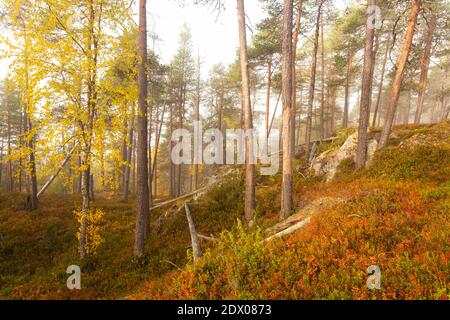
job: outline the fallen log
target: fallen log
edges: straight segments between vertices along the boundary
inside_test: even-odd
[[[309,217],[305,219],[284,230],[273,235],[263,240],[264,243],[268,242],[276,238],[279,238],[292,233],[310,223],[310,217]]]
[[[206,190],[209,186],[205,186],[205,187],[198,189],[195,191],[181,196],[164,202],[158,204],[150,208],[150,210],[154,210],[165,206],[176,202],[183,199],[193,196],[201,192]]]
[[[189,227],[189,231],[190,233],[193,252],[193,256],[194,262],[201,258],[202,254],[201,249],[198,238],[198,234],[197,234],[193,220],[191,216],[189,208],[187,202],[185,204],[185,210],[188,223]]]
[[[200,234],[197,233],[198,238],[203,239],[209,241],[221,242],[220,241],[220,240],[216,238],[211,237]]]
[[[51,176],[49,180],[48,180],[37,194],[37,198],[38,198],[44,193],[61,171],[69,160],[79,144],[79,142],[77,142],[69,152],[66,157],[58,168],[55,174]]]

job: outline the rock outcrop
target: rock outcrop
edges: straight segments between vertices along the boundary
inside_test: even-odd
[[[345,159],[350,158],[355,159],[357,144],[357,133],[353,133],[355,134],[350,135],[345,142],[341,147],[325,151],[314,159],[311,164],[311,169],[314,171],[315,175],[325,175],[327,182],[331,181],[335,175],[338,165]],[[371,164],[370,163],[377,148],[378,142],[374,138],[368,142],[367,159],[367,164]]]

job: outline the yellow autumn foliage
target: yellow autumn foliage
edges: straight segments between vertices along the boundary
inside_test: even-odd
[[[98,208],[88,210],[86,215],[87,223],[87,227],[85,249],[87,255],[92,256],[96,254],[99,247],[104,241],[101,235],[103,229],[102,222],[105,214],[104,211]],[[80,235],[83,218],[83,213],[80,208],[76,210],[75,209],[74,214],[78,222],[79,227],[78,229],[77,236],[78,242],[80,239]]]

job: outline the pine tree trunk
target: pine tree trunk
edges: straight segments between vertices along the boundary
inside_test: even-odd
[[[301,82],[299,85],[299,106],[298,111],[295,112],[298,113],[298,122],[296,130],[297,130],[296,144],[294,144],[294,149],[295,147],[295,146],[300,144],[301,126],[301,118],[303,111],[303,87]]]
[[[8,102],[9,96],[9,84],[7,83],[6,93],[5,98],[5,108],[7,111],[7,152],[8,156],[11,156],[12,149],[11,146],[11,112],[10,107]],[[13,174],[13,169],[12,160],[10,159],[8,160],[7,173],[7,192],[13,192],[14,185]]]
[[[123,190],[124,192],[125,188],[126,174],[127,167],[126,162],[127,164],[128,146],[127,142],[128,136],[128,121],[126,118],[124,121],[124,129],[122,133],[122,140],[121,155],[121,159],[122,163],[120,167],[120,178],[121,176],[119,188]]]
[[[283,160],[282,177],[282,185],[281,202],[280,221],[287,217],[292,209],[292,171],[293,147],[292,130],[293,115],[292,106],[292,78],[293,62],[292,39],[293,2],[293,0],[284,0],[283,13],[283,30],[282,53],[282,101],[283,105],[282,120],[282,128],[283,132],[282,139]]]
[[[325,60],[324,39],[324,35],[323,14],[321,17],[321,29],[321,37],[320,35],[321,41],[321,100],[320,121],[320,140],[324,139],[325,133],[324,121],[325,103],[325,96],[324,98],[325,90]]]
[[[385,53],[382,66],[381,75],[378,87],[377,97],[374,112],[372,124],[372,128],[376,126],[377,120],[379,121],[380,104],[383,88],[383,84],[385,75],[385,71],[387,62],[388,55],[391,38],[391,34],[389,32],[388,36],[388,40],[387,38]]]
[[[323,3],[322,0],[319,5],[317,10],[317,14],[315,24],[315,34],[313,47],[312,58],[311,71],[309,92],[308,101],[308,112],[307,116],[306,137],[306,154],[308,159],[310,148],[312,129],[312,121],[315,89],[316,75],[317,57],[319,37],[321,12]]]
[[[268,140],[269,124],[270,103],[271,80],[272,76],[272,57],[270,57],[268,61],[267,67],[268,73],[267,77],[266,96],[266,105],[265,124],[266,140]]]
[[[409,119],[411,111],[412,97],[412,89],[409,89],[407,95],[407,106],[406,111],[404,115],[404,119],[403,123],[405,124],[409,124]]]
[[[350,77],[350,73],[352,65],[353,53],[349,52],[348,57],[346,69],[345,90],[344,105],[343,120],[342,125],[343,129],[348,127],[349,115],[349,95]]]
[[[431,21],[430,22],[426,38],[426,43],[421,64],[421,70],[419,84],[418,102],[414,120],[414,124],[419,124],[423,110],[424,101],[427,84],[429,64],[430,64],[430,58],[432,45],[433,35],[436,28],[437,13],[434,11],[432,11]]]
[[[373,48],[374,32],[374,28],[371,24],[372,16],[368,14],[365,30],[366,36],[365,41],[364,60],[360,106],[358,134],[358,140],[356,154],[356,168],[360,169],[364,167],[367,159],[367,131],[369,123],[370,113],[370,107],[371,93],[373,74],[372,76],[374,59],[373,60],[374,53]],[[368,6],[375,6],[375,0],[368,0]]]
[[[240,54],[242,86],[242,103],[244,126],[245,130],[249,130],[253,131],[253,121],[250,97],[250,85],[248,65],[247,49],[246,30],[245,15],[244,0],[237,0],[237,8],[238,24],[240,48]],[[253,219],[253,212],[256,206],[255,199],[255,169],[253,149],[253,136],[251,135],[245,138],[245,189],[245,220],[249,225]]]
[[[196,75],[197,79],[196,88],[196,99],[195,112],[196,122],[200,121],[200,111],[201,89],[201,69],[200,56],[198,53],[197,62],[197,73]],[[194,161],[194,190],[198,190],[199,178],[199,167],[198,162],[199,161]],[[198,153],[196,149],[194,151],[195,157],[194,155],[195,160],[197,160]],[[162,122],[161,125],[162,127]]]
[[[292,145],[294,149],[296,144],[296,126],[297,104],[297,79],[296,60],[298,40],[300,31],[302,11],[302,0],[297,0],[297,14],[296,18],[294,31],[292,37],[292,70],[292,120],[291,122],[292,126],[291,130],[292,138]],[[293,151],[295,154],[295,150]]]
[[[175,196],[175,166],[172,161],[169,161],[169,172],[170,192],[170,196],[173,197]],[[170,119],[169,132],[169,136],[172,137],[173,131],[173,105],[171,105],[170,108]],[[171,157],[173,146],[173,144],[172,139],[169,139],[169,157]]]
[[[146,72],[147,52],[146,10],[146,0],[139,0],[139,20],[138,43],[138,56],[141,58],[138,66],[138,85],[139,93],[138,106],[139,110],[137,120],[137,168],[136,177],[137,181],[136,190],[136,225],[135,234],[134,255],[141,256],[144,251],[144,240],[146,237],[149,214],[149,199],[147,147],[148,146],[147,135],[147,76]]]
[[[382,148],[387,144],[396,112],[400,92],[405,68],[411,47],[418,14],[420,9],[421,1],[419,0],[413,0],[405,38],[402,51],[398,59],[397,68],[392,86],[391,91],[385,125],[382,131],[378,148]]]

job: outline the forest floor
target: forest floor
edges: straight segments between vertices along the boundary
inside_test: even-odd
[[[243,216],[243,175],[235,172],[189,205],[198,233],[219,238],[220,242],[202,242],[204,256],[194,264],[191,260],[189,231],[181,202],[151,212],[152,232],[143,258],[135,259],[132,254],[135,218],[133,198],[127,204],[110,197],[97,198],[92,205],[105,211],[101,231],[103,241],[96,255],[80,261],[77,251],[77,223],[73,213],[82,203],[79,196],[47,194],[42,197],[40,209],[34,212],[24,211],[25,196],[20,194],[0,194],[0,299],[278,299],[444,299],[450,296],[449,238],[450,233],[450,122],[435,125],[397,126],[394,131],[389,146],[376,152],[372,165],[366,169],[355,172],[353,161],[342,162],[333,181],[329,184],[305,171],[294,173],[295,213],[308,212],[311,222],[297,232],[266,243],[261,241],[267,236],[263,231],[278,222],[281,175],[257,176],[257,192],[256,225],[248,231],[239,221]],[[66,268],[70,265],[80,265],[82,290],[68,290]],[[367,269],[372,264],[381,268],[381,290],[369,290],[366,285]],[[327,148],[337,147],[334,141]],[[322,145],[319,150],[324,151],[328,146]]]

